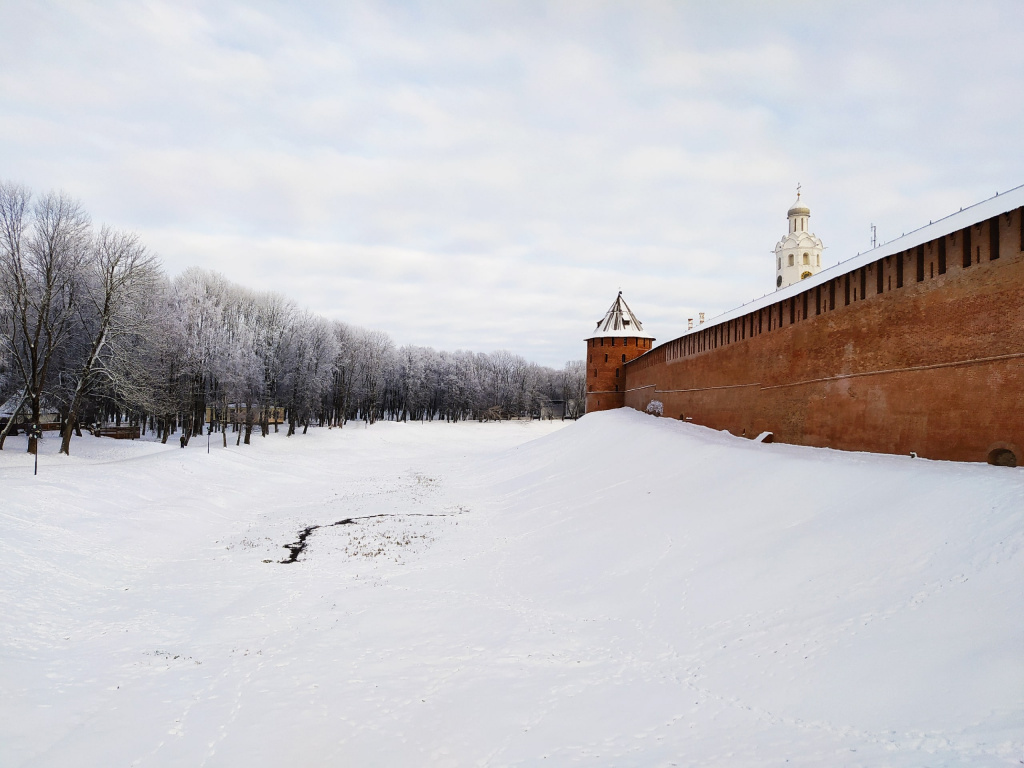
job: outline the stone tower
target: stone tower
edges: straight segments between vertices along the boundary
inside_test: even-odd
[[[791,206],[787,214],[789,225],[787,235],[780,240],[775,249],[776,265],[776,290],[780,289],[820,272],[823,247],[821,240],[808,230],[810,210],[800,198],[800,188],[798,184],[796,202]]]
[[[615,300],[587,340],[586,412],[623,407],[625,402],[625,364],[643,354],[653,347],[654,336],[644,332],[642,325],[626,304],[620,291]]]

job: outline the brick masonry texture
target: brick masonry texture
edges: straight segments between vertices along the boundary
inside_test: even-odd
[[[627,363],[639,357],[650,349],[651,340],[632,337],[620,338],[606,338],[587,339],[587,389],[586,408],[587,412],[623,407],[626,385],[625,367]]]
[[[770,430],[777,441],[838,449],[908,454],[937,459],[987,461],[995,450],[1009,450],[1024,464],[1024,209],[1019,208],[848,273],[787,300],[658,346],[625,367],[623,404],[642,411],[653,398],[665,403],[665,415],[751,437]]]

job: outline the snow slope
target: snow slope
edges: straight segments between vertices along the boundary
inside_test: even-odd
[[[1019,765],[1024,756],[1024,470],[758,443],[626,410],[589,415],[578,423],[388,424],[256,439],[251,447],[166,446],[82,438],[70,458],[54,456],[57,440],[46,440],[38,478],[14,439],[0,455],[0,766],[525,765]],[[281,564],[301,529],[316,525],[296,563]]]

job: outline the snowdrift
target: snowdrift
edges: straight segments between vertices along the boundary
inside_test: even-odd
[[[758,443],[623,409],[590,415],[575,424],[392,424],[261,440],[247,450],[86,441],[72,459],[44,456],[34,480],[25,456],[0,453],[3,623],[0,632],[0,765],[491,765],[588,763],[602,765],[1014,765],[1024,757],[1024,632],[1024,470]],[[346,518],[354,523],[314,530],[296,563],[281,564],[300,530]]]

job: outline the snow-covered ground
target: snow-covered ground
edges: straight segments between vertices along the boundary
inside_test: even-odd
[[[47,438],[36,478],[18,437],[0,455],[0,766],[235,766],[594,765],[863,766],[1020,765],[1024,750],[1024,470],[762,444],[626,410],[590,415],[572,426],[550,423],[355,425],[288,438],[281,434],[228,449],[82,438],[69,458],[55,456],[57,438]],[[296,563],[283,564],[300,531],[315,524]]]

